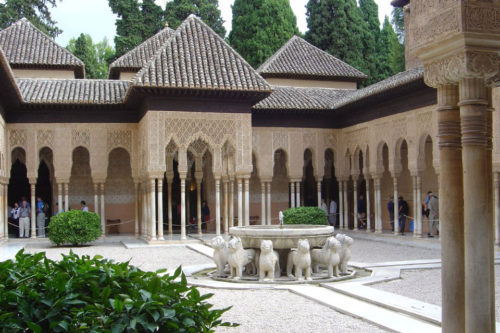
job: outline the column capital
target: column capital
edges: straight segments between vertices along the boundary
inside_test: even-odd
[[[371,173],[370,176],[372,179],[377,180],[382,178],[383,176],[383,174],[379,173]]]
[[[35,178],[31,178],[30,176],[29,181],[30,185],[36,185],[37,180],[36,176]]]

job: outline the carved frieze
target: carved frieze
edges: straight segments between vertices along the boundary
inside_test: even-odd
[[[115,131],[108,131],[107,136],[107,145],[108,151],[112,150],[114,148],[118,147],[122,147],[126,148],[129,152],[131,151],[132,137],[132,131],[130,130],[117,130]]]
[[[46,146],[51,147],[53,146],[53,142],[54,134],[53,130],[42,129],[37,132],[37,137],[38,147],[41,147]]]
[[[23,148],[26,144],[26,140],[27,134],[25,129],[14,129],[9,131],[9,140],[11,147],[18,146],[23,146]]]
[[[277,149],[282,148],[286,150],[288,150],[288,137],[287,133],[279,132],[274,132],[273,135],[273,151],[275,151]]]
[[[78,146],[87,146],[87,148],[90,144],[90,130],[88,129],[73,129],[72,134],[72,145],[73,147]]]

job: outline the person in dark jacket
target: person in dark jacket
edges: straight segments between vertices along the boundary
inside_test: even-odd
[[[409,214],[409,208],[408,203],[404,200],[402,196],[401,195],[398,199],[399,215],[399,228],[401,235],[404,235],[406,220],[406,219]]]

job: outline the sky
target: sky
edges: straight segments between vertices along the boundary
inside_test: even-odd
[[[57,3],[57,7],[51,9],[51,13],[59,28],[64,32],[55,39],[61,46],[66,46],[71,38],[77,37],[82,33],[90,34],[94,42],[101,41],[105,36],[112,45],[115,34],[115,21],[117,17],[114,15],[108,5],[108,0],[63,0]],[[297,24],[300,31],[304,33],[307,29],[305,6],[308,0],[290,0],[291,6],[297,18]],[[227,32],[231,31],[231,6],[234,0],[219,0],[219,5],[225,24],[224,23]],[[391,10],[390,0],[375,0],[379,7],[379,19],[382,24],[385,15],[390,16]],[[168,0],[155,0],[163,8]]]

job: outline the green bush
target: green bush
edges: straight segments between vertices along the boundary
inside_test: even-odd
[[[117,263],[99,257],[79,256],[73,253],[66,255],[59,262],[47,259],[45,253],[25,254],[22,250],[17,253],[15,261],[9,260],[0,263],[0,332],[198,332],[213,332],[213,327],[238,325],[220,321],[221,315],[229,309],[211,310],[212,305],[205,302],[213,294],[201,295],[195,287],[188,287],[180,266],[173,275],[158,275],[166,271],[145,272],[127,263]]]
[[[100,219],[98,215],[94,213],[77,210],[71,210],[71,211],[60,213],[58,215],[51,217],[49,225],[49,239],[58,246],[64,244],[79,245],[88,243],[94,241],[100,237],[102,233]]]
[[[283,213],[283,224],[298,224],[321,225],[328,225],[327,216],[323,210],[317,207],[295,207],[287,209]]]

